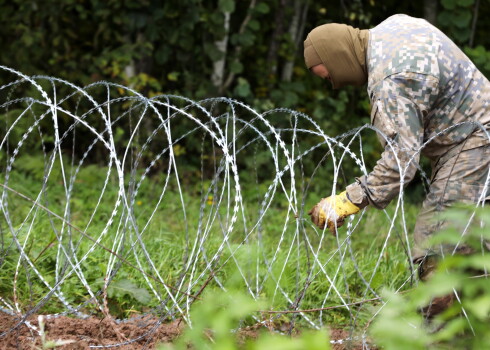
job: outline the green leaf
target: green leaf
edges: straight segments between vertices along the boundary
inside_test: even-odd
[[[489,316],[490,308],[490,295],[485,295],[478,298],[471,300],[466,303],[465,302],[465,307],[469,309],[476,317],[483,321],[484,320]]]
[[[236,39],[240,45],[247,47],[252,45],[254,43],[255,39],[255,35],[253,34],[249,31],[245,31],[244,33],[236,35]]]
[[[454,37],[455,40],[462,43],[467,42],[470,36],[470,32],[471,33],[469,28],[461,28],[457,30],[456,30],[452,33]]]
[[[222,58],[224,53],[217,49],[217,47],[212,43],[205,43],[204,45],[204,49],[209,58],[211,58],[212,61],[216,61]]]
[[[468,7],[474,4],[474,0],[457,0],[457,4],[460,6],[464,7]]]
[[[440,341],[449,340],[449,341],[454,340],[456,334],[462,334],[468,324],[466,319],[462,317],[456,318],[447,323],[441,330],[436,332],[433,336],[433,340],[436,342]]]
[[[167,45],[161,45],[156,51],[154,56],[157,63],[159,64],[163,64],[167,62],[169,57],[171,53],[171,51]]]
[[[239,78],[238,79],[238,84],[236,88],[235,87],[235,92],[238,96],[243,97],[247,97],[251,95],[251,92],[250,85],[247,80],[241,77]]]
[[[269,12],[270,11],[270,7],[266,3],[262,2],[258,4],[257,5],[255,8],[256,11],[262,14],[265,14]]]
[[[237,74],[242,73],[243,69],[243,64],[237,61],[235,61],[230,64],[230,71],[233,73]]]
[[[31,46],[32,45],[34,41],[32,36],[26,33],[21,37],[22,42],[27,46]]]
[[[171,72],[167,74],[167,79],[170,81],[178,81],[180,73],[173,71],[175,72]]]
[[[455,9],[457,1],[458,0],[442,0],[441,2],[442,6],[446,9],[451,10]]]
[[[471,256],[464,259],[465,266],[468,266],[477,269],[486,269],[490,268],[490,256],[486,255],[478,255],[474,254],[476,255],[471,255]]]
[[[218,12],[215,12],[209,15],[209,19],[211,23],[217,25],[222,26],[222,25],[224,22],[224,18],[223,14]]]
[[[471,11],[467,10],[466,11],[462,10],[461,11],[457,11],[459,12],[453,16],[453,21],[454,25],[460,28],[465,29],[466,29],[470,30],[467,28],[470,24],[472,16]]]
[[[409,302],[408,298],[392,292],[385,291],[381,292],[387,303],[374,323],[371,327],[371,333],[375,340],[376,344],[388,349],[406,350],[419,349],[426,349],[430,341],[422,326],[422,317],[415,314],[415,310]]]
[[[439,270],[431,279],[429,282],[424,284],[415,290],[414,291],[415,299],[421,307],[429,301],[431,297],[437,296],[441,296],[446,295],[453,292],[453,290],[458,289],[462,283],[463,277],[455,273],[448,274],[444,271]]]
[[[437,16],[437,20],[439,24],[445,27],[446,27],[450,26],[452,18],[452,16],[451,12],[447,11],[441,11],[441,13]]]
[[[142,288],[138,288],[134,283],[127,279],[122,280],[113,282],[109,285],[108,292],[111,295],[122,295],[120,296],[128,295],[132,297],[138,301],[143,304],[147,304],[151,301],[151,297],[149,293],[146,289]]]
[[[228,12],[230,13],[234,11],[235,9],[235,4],[234,0],[219,0],[218,4],[218,8],[223,12]]]
[[[290,91],[286,91],[282,93],[282,101],[279,102],[283,102],[279,104],[282,105],[285,107],[292,107],[296,105],[299,101],[298,95],[294,92]]]
[[[254,19],[252,20],[250,20],[248,24],[249,28],[255,31],[259,30],[260,28],[260,22]]]

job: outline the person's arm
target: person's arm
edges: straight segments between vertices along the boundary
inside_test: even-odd
[[[424,117],[429,113],[438,93],[438,81],[434,76],[412,73],[401,73],[387,78],[380,83],[372,108],[372,124],[384,134],[380,139],[385,148],[380,159],[369,175],[358,178],[356,182],[346,188],[348,198],[356,205],[361,208],[369,204],[381,209],[386,207],[392,199],[398,195],[400,190],[401,173],[404,173],[403,185],[407,185],[413,178],[417,169],[424,137]]]

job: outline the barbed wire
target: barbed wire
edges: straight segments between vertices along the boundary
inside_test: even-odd
[[[368,174],[363,147],[363,136],[376,132],[393,151],[393,141],[372,125],[365,125],[337,136],[328,135],[315,120],[301,112],[280,108],[260,113],[242,102],[223,97],[194,101],[181,96],[165,95],[148,98],[128,87],[101,81],[82,88],[58,78],[42,76],[27,76],[10,68],[0,66],[3,73],[10,74],[12,80],[0,86],[0,108],[4,121],[1,131],[0,154],[1,182],[0,209],[3,219],[0,225],[0,268],[11,274],[10,292],[2,297],[0,310],[21,317],[15,326],[0,332],[0,338],[24,323],[34,330],[26,319],[35,313],[56,309],[48,318],[70,315],[83,318],[96,312],[111,318],[108,306],[109,294],[122,285],[145,296],[139,313],[157,315],[159,320],[145,336],[150,336],[162,322],[179,318],[192,327],[191,306],[211,284],[226,291],[232,275],[238,275],[241,285],[255,300],[267,295],[271,310],[251,315],[260,323],[260,313],[294,314],[304,325],[321,328],[326,320],[325,310],[344,308],[354,329],[364,303],[371,301],[383,302],[374,283],[393,236],[397,236],[407,261],[406,273],[395,287],[400,292],[412,285],[414,270],[411,260],[411,242],[404,204],[404,179],[408,168],[431,139],[412,155],[405,167],[396,159],[400,172],[400,192],[392,212],[385,211],[387,223],[385,230],[375,234],[383,240],[368,268],[360,261],[356,235],[363,229],[366,210],[348,220],[345,233],[332,239],[326,230],[318,230],[306,217],[304,208],[319,197],[310,190],[321,187],[326,195],[335,194],[346,182],[339,176],[346,171],[352,177]],[[82,286],[86,296],[77,298],[69,293],[73,285]],[[195,147],[188,153],[201,154],[200,159],[186,159],[186,147]],[[23,184],[26,174],[31,174],[36,183],[29,187]],[[117,347],[135,342],[137,338],[107,346],[91,347]],[[91,193],[90,203],[81,203],[83,191]],[[355,278],[361,281],[354,296],[351,288]],[[430,184],[426,173],[417,165],[424,183]],[[436,137],[455,128],[459,124],[437,133]],[[91,174],[89,183],[81,174]],[[191,183],[200,183],[197,191]],[[185,178],[193,173],[195,179]],[[365,330],[361,338],[366,341]]]

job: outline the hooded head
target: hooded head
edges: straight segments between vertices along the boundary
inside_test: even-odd
[[[354,85],[359,86],[366,83],[368,76],[366,64],[366,57],[369,34],[369,30],[360,30],[344,24],[331,23],[319,26],[313,29],[308,35],[304,43],[304,52],[305,62],[308,69],[319,64],[324,64],[328,71],[332,82],[333,88],[336,89],[348,85]]]

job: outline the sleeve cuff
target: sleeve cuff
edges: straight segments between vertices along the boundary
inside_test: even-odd
[[[354,204],[361,209],[365,207],[369,204],[369,202],[364,190],[360,184],[360,183],[356,181],[356,182],[346,187],[347,198]]]

